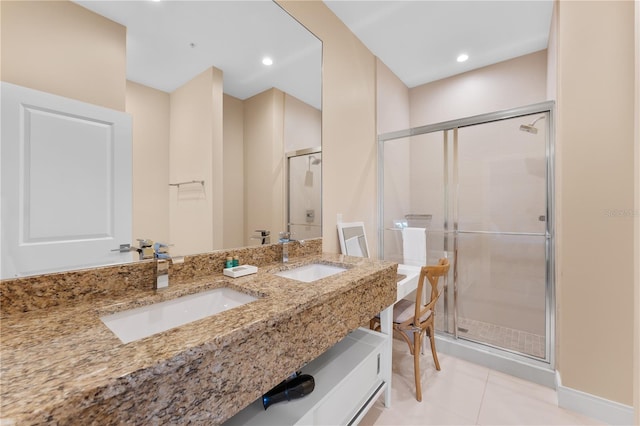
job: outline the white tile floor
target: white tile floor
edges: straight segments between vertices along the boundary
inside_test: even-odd
[[[441,371],[436,370],[428,346],[421,358],[421,371],[423,395],[423,402],[416,402],[413,369],[413,359],[409,353],[407,344],[394,338],[393,351],[392,408],[385,408],[380,398],[361,421],[360,425],[595,425],[602,424],[592,419],[557,406],[556,392],[551,389],[468,362],[439,352]]]

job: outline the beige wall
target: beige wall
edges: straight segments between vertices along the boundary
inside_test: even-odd
[[[342,213],[344,221],[361,220],[365,222],[372,257],[377,257],[376,144],[375,95],[375,58],[369,51],[322,2],[316,1],[277,1],[283,7],[323,42],[322,132],[324,172],[323,179],[323,250],[327,252],[340,252],[336,226],[338,213]]]
[[[558,23],[557,14],[558,2],[555,1],[550,26],[548,43],[546,51],[547,53],[547,74],[546,78],[547,84],[547,100],[557,100],[557,58],[558,54],[557,49],[557,29]]]
[[[277,241],[278,233],[285,230],[284,207],[284,146],[283,142],[284,120],[284,93],[276,89],[271,89],[244,100],[245,196],[245,234],[249,239],[244,245],[253,245],[258,244],[260,240],[250,240],[255,230],[267,229],[272,233],[271,242]]]
[[[639,256],[633,252],[633,215],[618,212],[632,210],[634,201],[633,174],[634,87],[633,2],[562,2],[558,5],[558,108],[557,149],[561,152],[557,168],[562,177],[557,187],[557,197],[562,204],[558,214],[557,264],[558,270],[557,290],[559,295],[558,322],[559,336],[558,355],[562,385],[628,405],[632,405],[633,337],[633,267]]]
[[[133,148],[132,156],[133,164],[132,189],[133,199],[132,236],[134,244],[137,239],[149,239],[170,244],[169,231],[169,120],[170,106],[168,93],[157,90],[132,82],[127,82],[126,112],[132,115],[133,129]]]
[[[636,2],[635,11],[635,110],[635,178],[635,240],[634,244],[635,262],[635,272],[634,321],[635,326],[634,333],[634,392],[635,424],[640,424],[640,259],[638,258],[640,253],[640,6]]]
[[[411,156],[411,145],[406,142],[390,142],[385,144],[384,159],[385,166],[384,175],[384,222],[383,226],[385,234],[383,259],[402,262],[402,241],[400,232],[387,230],[392,227],[395,219],[402,220],[405,214],[411,210],[410,201],[411,185],[409,165]],[[377,133],[381,134],[410,128],[409,88],[383,63],[376,58],[377,126]]]
[[[225,248],[223,244],[224,236],[224,203],[225,194],[224,187],[225,183],[224,178],[224,147],[224,130],[223,126],[224,122],[223,115],[224,109],[223,100],[224,96],[223,89],[223,71],[212,67],[213,83],[211,88],[212,106],[212,114],[210,120],[210,125],[212,129],[211,150],[211,185],[210,192],[212,199],[212,214],[209,219],[212,223],[213,229],[212,242],[214,250]]]
[[[311,106],[288,94],[285,94],[284,103],[284,151],[287,152],[310,148],[321,147],[322,143],[322,135],[321,131],[322,119],[322,112]]]
[[[411,126],[415,127],[490,112],[512,108],[544,101],[546,97],[546,68],[547,64],[546,49],[506,61],[413,88],[410,93]]]
[[[3,81],[118,110],[125,111],[126,71],[126,28],[73,3],[65,1],[1,1],[0,5],[1,11],[1,54],[2,58],[1,77]]]
[[[173,254],[190,254],[206,252],[220,247],[222,240],[222,226],[217,223],[217,214],[221,220],[222,198],[222,122],[222,72],[214,68],[209,68],[170,94],[170,158],[169,177],[170,183],[175,183],[196,180],[205,180],[204,187],[198,184],[193,184],[170,188],[170,239],[174,246],[171,250]]]
[[[376,94],[377,98],[376,107],[376,115],[377,133],[382,134],[405,129],[410,128],[410,104],[409,89],[380,59],[376,58]]]
[[[247,237],[244,226],[245,221],[244,206],[244,147],[243,143],[244,135],[243,125],[244,121],[243,101],[225,94],[223,98],[224,108],[223,118],[224,148],[223,156],[224,160],[224,191],[223,216],[224,220],[223,233],[223,248],[241,247],[246,245]]]

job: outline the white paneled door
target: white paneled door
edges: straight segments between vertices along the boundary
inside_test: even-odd
[[[63,270],[117,263],[131,260],[131,254],[111,250],[131,241],[132,205],[131,198],[132,176],[131,117],[126,113],[2,82],[1,90],[2,103],[1,118],[1,253],[0,274],[2,279]]]

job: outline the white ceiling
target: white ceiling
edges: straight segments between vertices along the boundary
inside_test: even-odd
[[[76,3],[127,27],[127,79],[170,93],[212,65],[223,71],[224,92],[240,99],[245,99],[272,87],[276,87],[317,108],[321,106],[321,42],[277,5],[270,0],[244,1],[195,1],[177,0],[156,2],[147,0],[117,1],[78,0]],[[273,57],[274,64],[268,68],[261,63],[264,56]]]
[[[547,48],[553,5],[553,0],[453,1],[345,1],[325,0],[325,4],[345,23],[358,38],[410,88],[433,81]],[[468,53],[469,61],[459,64],[455,59],[462,53]]]
[[[270,0],[242,1],[223,1],[215,0],[193,1],[179,0],[154,2],[148,0],[118,1],[77,0],[79,4],[127,27],[127,79],[170,93],[212,65],[224,71],[224,92],[241,99],[245,99],[272,87],[276,87],[317,108],[321,106],[321,42]],[[380,58],[409,88],[543,49],[547,46],[553,4],[553,0],[445,1],[418,0],[414,1],[382,0],[374,1],[324,0],[326,4],[376,56]],[[274,65],[266,67],[260,62],[266,54],[274,58]],[[471,57],[466,63],[456,63],[456,57],[463,52]]]

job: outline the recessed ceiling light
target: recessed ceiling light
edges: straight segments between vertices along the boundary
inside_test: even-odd
[[[273,60],[271,58],[267,57],[265,57],[264,59],[263,57],[262,63],[267,66],[269,66],[273,64]]]
[[[464,62],[468,60],[469,58],[469,56],[467,54],[463,53],[464,54],[460,54],[457,58],[457,62]]]

